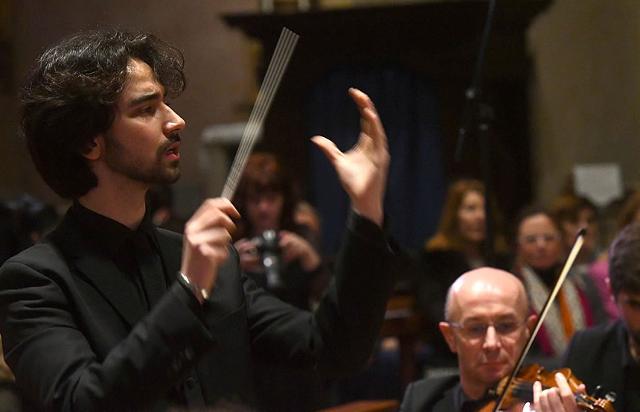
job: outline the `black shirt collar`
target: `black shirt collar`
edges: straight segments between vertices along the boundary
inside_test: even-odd
[[[85,207],[75,200],[71,207],[70,213],[84,228],[88,228],[92,233],[91,237],[105,252],[111,256],[116,256],[120,253],[122,249],[132,237],[144,234],[158,251],[159,249],[156,236],[156,230],[147,211],[140,224],[136,230],[132,230],[120,223],[112,219],[102,215]]]
[[[461,383],[458,383],[453,389],[453,393],[454,411],[460,411],[464,412],[471,411],[477,411],[489,401],[492,399],[487,395],[483,396],[481,399],[475,400],[470,399],[463,391]]]

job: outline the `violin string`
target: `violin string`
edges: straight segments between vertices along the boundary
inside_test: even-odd
[[[258,94],[256,101],[243,132],[242,138],[228,176],[221,196],[228,199],[232,199],[251,151],[262,131],[264,122],[282,78],[300,36],[285,27],[282,30],[273,55],[268,66],[266,74]]]

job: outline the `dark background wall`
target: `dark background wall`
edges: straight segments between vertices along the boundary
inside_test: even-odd
[[[35,173],[18,133],[16,92],[18,83],[35,57],[49,44],[78,30],[99,27],[116,27],[151,31],[181,48],[186,56],[189,85],[184,95],[174,105],[188,122],[183,148],[185,159],[183,177],[176,187],[180,206],[185,211],[195,206],[204,194],[208,177],[200,171],[196,160],[200,149],[200,134],[205,125],[246,120],[256,92],[256,71],[261,59],[257,43],[222,21],[221,14],[252,13],[258,10],[258,0],[110,0],[0,0],[0,119],[2,123],[0,130],[0,198],[7,198],[26,191],[53,202],[60,202]],[[627,185],[636,186],[640,181],[640,169],[636,167],[640,144],[640,115],[640,60],[637,45],[640,40],[640,3],[634,0],[556,0],[534,22],[526,35],[532,66],[529,87],[530,100],[529,127],[530,165],[522,165],[531,171],[524,183],[530,186],[532,196],[547,200],[556,195],[575,162],[619,162]],[[455,124],[455,119],[446,118],[447,124]]]
[[[201,131],[207,124],[239,121],[246,118],[246,106],[256,92],[252,60],[254,47],[240,32],[230,29],[221,21],[220,14],[233,12],[256,11],[258,4],[255,0],[214,1],[210,0],[171,1],[161,0],[51,0],[43,1],[1,0],[6,13],[2,33],[8,37],[13,78],[10,91],[0,93],[0,110],[3,125],[0,129],[0,163],[3,171],[0,177],[0,198],[6,198],[25,191],[54,202],[59,202],[55,195],[44,185],[32,166],[18,133],[16,87],[35,58],[45,47],[62,38],[83,29],[118,27],[123,29],[149,31],[177,46],[184,52],[188,82],[187,91],[174,103],[177,110],[187,121],[187,128],[183,134],[184,142],[183,147],[185,159],[196,159]],[[197,161],[184,161],[183,176],[176,188],[185,209],[198,202],[203,184],[207,177],[200,175]]]

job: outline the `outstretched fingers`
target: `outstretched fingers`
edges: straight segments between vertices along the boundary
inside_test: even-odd
[[[332,141],[322,136],[317,135],[311,138],[312,142],[317,145],[331,163],[334,165],[338,158],[343,155],[343,154]]]
[[[377,111],[374,104],[367,94],[356,88],[350,88],[349,93],[357,107],[360,113],[361,123],[361,130],[370,140],[376,147],[387,147],[387,141],[385,132]],[[366,137],[361,135],[361,140]]]

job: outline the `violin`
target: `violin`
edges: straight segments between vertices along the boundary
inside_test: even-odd
[[[566,378],[570,388],[574,394],[578,409],[582,411],[607,412],[615,412],[613,405],[616,396],[610,393],[603,398],[599,398],[580,393],[578,389],[582,382],[574,376],[569,368],[564,368],[551,371],[545,371],[543,367],[537,364],[532,364],[522,368],[518,374],[511,382],[507,389],[502,402],[501,409],[507,410],[518,404],[526,402],[533,402],[533,385],[535,381],[540,381],[544,389],[556,387],[555,374],[560,373]],[[498,383],[497,388],[490,390],[488,394],[496,396],[505,390],[505,385],[509,382],[506,376]],[[493,411],[496,405],[496,401],[492,400],[482,407],[478,412],[484,412]]]

